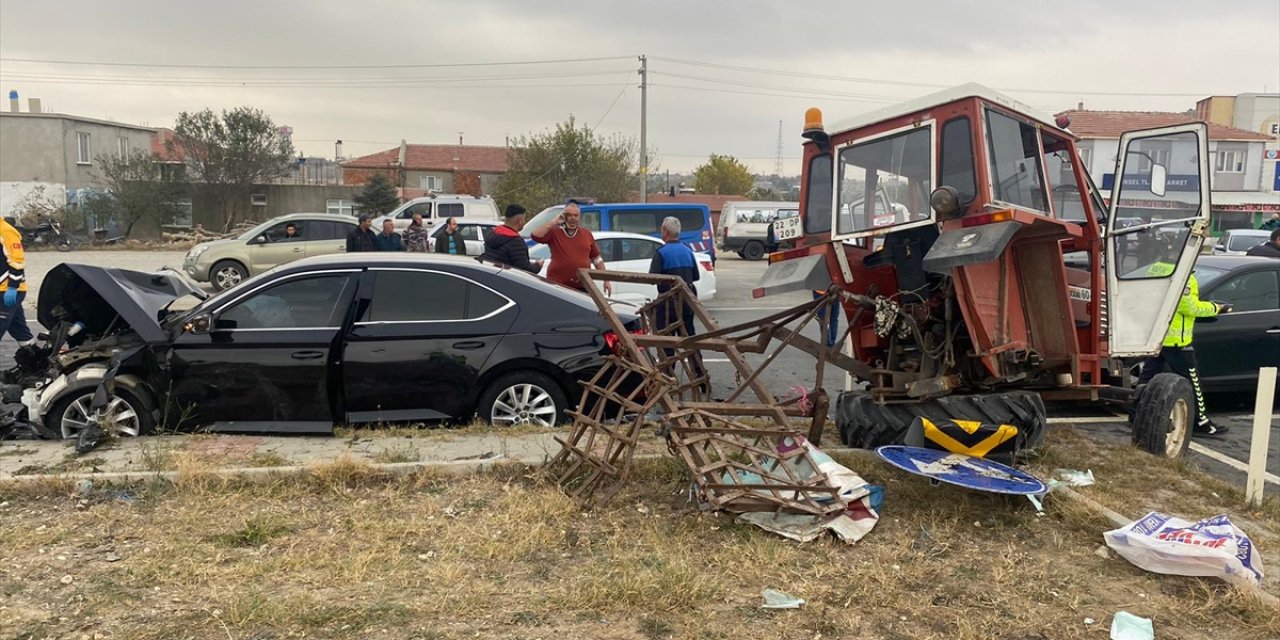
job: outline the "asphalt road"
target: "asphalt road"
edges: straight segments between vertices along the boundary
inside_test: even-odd
[[[764,261],[750,262],[726,254],[716,264],[718,295],[708,306],[719,323],[723,326],[751,321],[810,299],[810,294],[803,292],[759,299],[751,299],[751,292],[766,267]],[[1208,448],[1236,465],[1199,453],[1195,454],[1207,469],[1234,482],[1243,483],[1243,472],[1237,468],[1247,462],[1250,444],[1252,398],[1210,398],[1210,414],[1215,421],[1230,427],[1232,431],[1221,439],[1197,438],[1194,443]],[[106,251],[78,251],[73,253],[35,252],[28,254],[27,274],[31,291],[25,305],[34,331],[38,329],[35,320],[36,296],[45,273],[60,262],[69,261],[138,270],[153,270],[165,266],[179,266],[183,252]],[[794,349],[787,349],[759,378],[776,396],[789,397],[795,387],[810,387],[814,381],[816,363],[813,358]],[[1107,437],[1124,437],[1124,422],[1105,412],[1074,409],[1055,410],[1054,418],[1093,418],[1084,423],[1072,422],[1080,427]],[[713,380],[713,392],[716,397],[725,397],[736,387],[735,372],[728,359],[710,353],[705,360]],[[1272,432],[1268,470],[1280,477],[1280,420],[1271,415]],[[833,396],[845,387],[844,372],[827,365],[823,385]],[[15,345],[11,338],[0,339],[0,363],[11,363]],[[754,366],[762,362],[768,354],[747,354],[747,361]],[[818,340],[816,326],[811,325],[803,334]],[[1280,489],[1277,482],[1271,489]]]

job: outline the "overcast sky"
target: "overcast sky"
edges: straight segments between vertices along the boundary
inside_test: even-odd
[[[179,111],[254,105],[294,129],[295,144],[308,155],[333,156],[335,139],[344,139],[344,155],[361,155],[396,145],[402,138],[417,143],[457,143],[502,145],[506,137],[541,131],[572,115],[602,133],[639,136],[638,54],[650,56],[649,143],[658,153],[658,169],[688,170],[713,153],[736,155],[760,172],[772,172],[781,119],[786,173],[797,173],[801,121],[805,107],[822,106],[828,122],[970,80],[995,87],[1048,112],[1074,107],[1079,100],[1094,109],[1186,110],[1204,95],[1280,90],[1280,1],[1233,0],[1228,7],[1190,0],[1049,2],[993,0],[986,2],[715,0],[612,2],[606,0],[300,1],[273,0],[201,2],[0,0],[0,90],[42,99],[47,110],[168,127]],[[613,58],[583,62],[474,66],[456,64]],[[22,62],[18,59],[173,66],[110,66]],[[370,68],[299,68],[361,64]],[[795,73],[841,77],[821,80]]]

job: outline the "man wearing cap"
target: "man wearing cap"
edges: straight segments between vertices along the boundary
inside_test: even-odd
[[[525,222],[525,209],[516,203],[507,206],[504,212],[505,223],[496,227],[493,232],[485,241],[485,250],[481,258],[483,260],[525,270],[535,274],[541,271],[543,260],[531,262],[528,253],[528,247],[525,240],[519,233]]]
[[[358,226],[348,234],[346,241],[346,250],[348,253],[359,252],[371,252],[379,250],[376,235],[371,229],[372,223],[372,219],[370,215],[362,214],[358,218]]]

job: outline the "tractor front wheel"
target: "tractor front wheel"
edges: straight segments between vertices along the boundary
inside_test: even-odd
[[[954,395],[928,400],[879,404],[866,392],[853,391],[841,394],[837,400],[836,419],[842,441],[849,447],[872,449],[884,445],[901,444],[909,427],[917,417],[924,417],[936,422],[947,419],[970,420],[993,424],[1008,424],[1018,427],[1020,434],[1025,434],[1024,448],[1034,448],[1043,441],[1047,418],[1044,404],[1039,395],[1033,392],[1019,391],[969,395]]]
[[[1180,457],[1190,445],[1196,406],[1193,387],[1187,379],[1172,373],[1160,373],[1140,390],[1132,418],[1133,440],[1134,445],[1150,453],[1173,459]]]

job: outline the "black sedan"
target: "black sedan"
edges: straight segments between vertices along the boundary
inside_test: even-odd
[[[1200,256],[1196,263],[1195,274],[1200,290],[1200,299],[1233,304],[1232,312],[1213,318],[1197,319],[1194,331],[1194,345],[1205,391],[1228,392],[1254,392],[1260,367],[1280,366],[1280,260],[1262,257],[1228,256]]]
[[[62,437],[73,437],[88,424],[94,392],[105,377],[115,381],[107,412],[111,429],[126,436],[147,433],[162,425],[167,429],[251,432],[329,433],[338,424],[372,424],[428,421],[467,422],[475,416],[499,424],[553,424],[563,420],[570,399],[576,402],[580,382],[595,374],[617,341],[589,298],[519,270],[507,269],[468,258],[411,254],[360,254],[309,258],[277,268],[207,300],[172,274],[146,274],[78,265],[59,265],[47,278],[39,299],[39,319],[54,337],[44,353],[52,364],[42,384],[30,386],[25,401],[31,418]],[[629,328],[639,321],[624,313]]]

